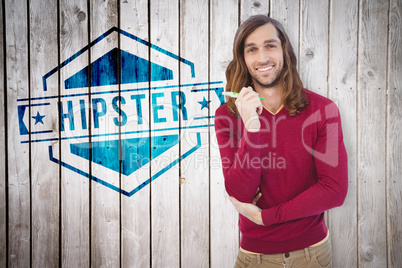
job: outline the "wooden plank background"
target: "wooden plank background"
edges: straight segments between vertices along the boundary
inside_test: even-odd
[[[305,87],[334,100],[340,108],[349,164],[349,190],[344,206],[328,211],[326,219],[331,232],[335,267],[402,267],[402,141],[400,137],[402,124],[402,0],[223,0],[147,0],[88,0],[1,0],[0,5],[0,106],[2,110],[0,114],[0,267],[212,267],[221,268],[232,267],[238,250],[240,236],[237,225],[237,216],[225,192],[213,124],[213,115],[220,103],[215,96],[216,87],[223,88],[225,81],[225,69],[231,59],[234,34],[241,21],[254,14],[268,14],[283,23],[296,52],[300,74]],[[54,115],[48,143],[33,142],[38,138],[35,121],[28,122],[29,142],[23,144],[19,127],[18,100],[42,97],[52,94],[59,97],[48,101],[53,105],[61,100],[63,81],[82,66],[88,65],[113,48],[121,48],[130,53],[169,67],[177,76],[163,84],[153,81],[145,83],[150,88],[142,102],[144,123],[152,130],[150,140],[163,128],[172,128],[171,134],[178,135],[180,143],[169,151],[172,161],[196,146],[198,133],[202,146],[132,196],[128,196],[82,176],[60,164],[49,162],[48,146],[52,147],[54,158],[70,163],[89,175],[103,173],[115,187],[122,189],[134,181],[140,183],[158,172],[161,168],[151,164],[142,168],[130,178],[112,170],[106,171],[96,163],[70,158],[68,132],[60,130],[60,123]],[[196,129],[195,120],[188,120],[180,107],[169,107],[178,110],[179,120],[155,124],[155,115],[151,110],[153,89],[162,85],[168,87],[179,86],[179,94],[186,95],[186,113],[203,118],[206,128]],[[119,141],[124,140],[125,126],[116,126],[110,117],[99,117],[99,128],[94,128],[92,104],[98,89],[90,86],[81,90],[87,128],[77,131],[77,135],[86,137],[86,142],[101,142],[103,134],[115,132]],[[74,64],[60,65],[113,27],[126,32],[193,63],[196,77],[190,77],[187,66],[178,61],[174,63],[150,47],[146,48],[115,32],[98,44],[102,49],[91,47],[74,60]],[[208,103],[206,109],[200,110],[199,104],[191,100],[190,90],[198,90]],[[49,82],[49,92],[43,92],[42,77],[58,66],[58,72]],[[115,96],[128,98],[123,93],[124,86],[119,84],[116,95],[104,96],[109,104]],[[49,121],[54,111],[48,105],[39,108]],[[37,109],[30,105],[26,110],[29,119],[36,115]],[[184,85],[195,82],[209,85],[190,88]],[[170,104],[170,93],[157,101]],[[69,99],[62,100],[63,110],[67,114]],[[137,118],[137,112],[127,111],[128,118]],[[171,113],[160,111],[159,117],[171,117]],[[119,151],[115,157],[121,159],[123,152]],[[140,89],[144,83],[132,86]],[[125,105],[121,99],[119,107]]]
[[[59,265],[65,267],[85,267],[89,266],[91,256],[90,252],[91,222],[90,189],[91,181],[74,179],[77,175],[70,170],[65,168],[61,168],[60,173],[60,186],[61,190],[60,197],[61,215],[60,222],[61,234],[59,238],[60,247],[59,260]],[[88,10],[87,2],[78,0],[72,1],[60,1],[60,10],[58,13],[61,19],[60,28],[60,58],[65,59],[76,53],[75,47],[85,47],[89,42],[89,35],[87,10]],[[76,161],[75,163],[76,167],[82,170],[89,170],[88,163]],[[77,60],[77,64],[85,66],[89,61],[88,55]],[[68,150],[62,149],[60,153],[60,160],[68,159],[69,154]],[[69,140],[60,140],[60,148],[66,148],[69,144]],[[68,76],[62,72],[60,75],[60,81],[64,81]],[[88,130],[82,130],[79,134],[83,136],[88,135]],[[66,65],[66,73],[74,66]],[[60,133],[61,138],[65,138],[65,133]],[[89,97],[85,102],[89,104]],[[68,109],[65,104],[63,110]],[[71,203],[67,200],[75,200]],[[86,89],[87,93],[90,90]]]

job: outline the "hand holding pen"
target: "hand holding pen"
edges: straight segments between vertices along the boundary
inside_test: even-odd
[[[263,112],[263,107],[261,101],[265,99],[259,97],[257,93],[250,87],[243,87],[240,92],[241,93],[230,92],[232,97],[236,98],[235,104],[246,129],[251,132],[255,132],[259,131],[260,127],[259,115]],[[228,93],[224,94],[227,95]]]

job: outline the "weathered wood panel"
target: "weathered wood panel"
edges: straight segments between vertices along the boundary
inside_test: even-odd
[[[328,86],[329,88],[328,97],[336,102],[341,113],[342,127],[345,146],[348,154],[348,168],[349,184],[347,197],[342,207],[333,209],[329,213],[329,226],[334,256],[342,256],[342,258],[335,257],[333,263],[334,267],[357,267],[357,221],[356,217],[357,211],[357,180],[356,176],[357,164],[357,147],[356,136],[357,128],[356,124],[357,118],[357,100],[356,96],[357,86],[357,57],[358,5],[357,1],[348,1],[331,1],[330,12],[329,45],[328,72],[329,70]]]
[[[175,165],[151,182],[151,236],[152,258],[151,265],[154,267],[176,267],[180,266],[180,219],[179,166]],[[179,1],[164,1],[150,0],[150,41],[152,44],[162,48],[176,55],[179,54]],[[169,91],[165,93],[159,90],[151,95],[151,131],[161,129],[172,129],[171,131],[163,132],[151,132],[151,139],[154,148],[167,146],[159,137],[164,134],[169,135],[179,135],[179,121],[174,122],[173,117]],[[168,66],[173,74],[173,79],[166,81],[151,81],[151,88],[156,86],[165,87],[179,84],[179,63],[153,49],[150,51],[150,60],[164,66]],[[151,166],[151,173],[153,176],[172,161],[180,157],[179,148],[176,146],[169,150],[169,162],[165,155],[161,155]],[[153,79],[152,66],[151,67],[151,80]]]
[[[21,140],[20,129],[16,123],[19,119],[18,110],[18,99],[24,99],[29,97],[28,42],[28,12],[27,1],[15,1],[5,1],[6,49],[6,70],[7,76],[6,81],[7,89],[7,130],[8,136],[7,143],[8,153],[7,157],[8,167],[8,235],[8,265],[12,267],[29,267],[31,263],[30,257],[31,247],[31,207],[30,166],[29,162],[30,150],[29,143],[21,144]],[[23,135],[24,140],[29,140],[28,135]],[[29,108],[25,108],[25,113],[29,113]],[[28,130],[29,131],[29,122],[26,122]]]
[[[357,143],[358,149],[357,153],[358,169],[358,224],[359,264],[363,267],[387,267],[386,240],[386,177],[385,167],[386,155],[385,147],[386,121],[386,88],[387,52],[387,46],[388,2],[382,1],[364,1],[360,3],[359,12],[358,71],[358,121],[357,125],[358,129]]]
[[[3,5],[3,1],[0,4],[0,18],[1,22],[0,27],[0,91],[0,106],[2,110],[0,117],[0,266],[5,268],[7,264],[6,260],[7,256],[7,205],[6,184],[7,186],[6,175],[6,134],[5,136],[6,127],[5,123],[7,112],[6,114],[5,97],[5,69],[4,40]]]
[[[122,196],[121,204],[122,260],[122,267],[150,267],[151,263],[151,244],[150,191],[149,185],[131,196]],[[133,34],[145,40],[149,41],[149,32],[148,1],[141,1],[131,0],[120,2],[120,28],[125,31]],[[125,51],[134,55],[141,55],[142,58],[149,60],[150,48],[138,43],[133,43],[131,39],[120,35],[120,48]],[[150,177],[151,171],[149,166],[142,168],[130,176],[122,176],[122,185],[123,189],[132,189],[134,184],[134,186],[139,185],[146,179]],[[121,128],[122,138],[129,138],[129,135],[124,135],[127,131],[131,130],[130,126],[135,126],[140,127],[137,117],[137,113],[135,109],[124,109],[130,119],[126,126]],[[149,124],[150,120],[150,93],[148,90],[142,102],[142,118],[145,124]],[[148,81],[146,85],[138,84],[134,87],[138,89],[149,86]],[[127,103],[130,101],[131,97],[124,95]],[[138,147],[136,153],[141,153],[141,149]],[[149,138],[149,133],[145,133],[145,138]],[[148,154],[151,148],[146,148]]]
[[[112,191],[107,187],[99,183],[91,183],[91,243],[91,264],[96,267],[120,266],[120,200],[121,196],[118,191]],[[107,107],[106,103],[111,104],[115,95],[111,94],[105,95],[101,98],[93,94],[99,90],[93,83],[90,87],[91,102],[93,115],[96,113],[99,117],[93,116],[93,124],[91,128],[92,157],[97,163],[92,162],[91,171],[92,176],[99,176],[99,174],[108,179],[110,184],[119,189],[121,185],[120,174],[110,169],[106,169],[102,166],[98,165],[103,156],[95,150],[96,146],[95,143],[101,144],[104,142],[120,142],[119,129],[113,122],[113,117],[106,112],[113,107]],[[90,2],[90,39],[94,40],[112,28],[118,26],[118,9],[117,2],[113,0],[94,0]],[[119,45],[119,37],[117,32],[113,32],[105,39],[101,41],[101,45],[91,47],[90,54],[90,64]],[[107,151],[108,155],[108,161],[115,159],[120,159],[121,151],[118,146],[117,150],[113,150]],[[112,69],[109,69],[104,72],[100,69],[90,73],[94,79],[103,75],[109,75]],[[117,135],[107,135],[111,133],[117,133]],[[103,115],[104,111],[108,114]],[[115,59],[119,63],[119,59]]]
[[[241,22],[245,20],[249,17],[253,15],[257,15],[262,14],[269,15],[270,3],[268,0],[262,1],[246,0],[244,0],[240,2],[240,22]]]
[[[209,267],[209,245],[210,241],[209,230],[209,215],[210,211],[209,202],[210,198],[209,191],[209,138],[208,127],[198,127],[202,125],[209,126],[209,109],[213,92],[206,91],[208,79],[208,28],[209,24],[208,17],[208,1],[202,0],[195,3],[191,1],[180,1],[180,56],[186,59],[191,59],[195,66],[195,78],[191,77],[187,68],[180,68],[180,85],[195,84],[203,84],[199,86],[182,87],[179,93],[184,94],[186,100],[182,99],[184,107],[171,107],[180,110],[180,124],[182,128],[180,135],[180,156],[189,151],[196,146],[200,146],[193,155],[182,160],[180,167],[180,214],[181,262],[181,267]],[[194,98],[198,101],[189,101]],[[182,113],[184,108],[187,113]]]
[[[300,65],[299,67],[300,77],[303,82],[305,88],[327,97],[328,84],[327,80],[328,72],[328,66],[327,62],[328,56],[328,7],[329,1],[317,0],[313,0],[311,1],[302,1],[301,10],[302,8],[300,36],[301,40],[300,47]]]
[[[64,267],[87,267],[90,263],[90,226],[90,179],[79,176],[72,170],[65,168],[61,168],[61,213],[60,217],[62,230],[61,234],[61,265]],[[60,1],[59,15],[61,19],[60,30],[60,62],[65,62],[78,51],[89,43],[88,24],[89,19],[87,2],[76,0],[72,1],[68,0]],[[68,119],[59,118],[63,123],[65,127],[65,131],[60,131],[60,160],[74,166],[78,169],[90,173],[88,163],[79,159],[72,159],[69,146],[76,141],[71,138],[70,123]],[[89,100],[89,95],[86,95],[79,100],[75,98],[60,98],[60,104],[63,108],[63,113],[68,114],[68,102],[71,101],[75,110],[74,114],[78,119],[81,112],[85,112],[85,121],[89,122],[90,111]],[[89,62],[89,56],[87,51],[80,57],[75,59],[69,64],[60,69],[60,81],[64,81],[83,66],[87,66]],[[85,130],[76,120],[77,125],[76,136],[89,136],[88,126]],[[61,83],[60,92],[66,93],[64,83]],[[89,93],[88,89],[84,89],[82,93]],[[87,154],[89,154],[89,148],[87,148]],[[88,142],[89,138],[85,140]]]
[[[389,75],[388,76],[388,86],[387,90],[388,94],[387,103],[387,156],[386,160],[387,166],[387,193],[386,197],[387,201],[387,236],[388,258],[388,267],[396,268],[402,266],[402,256],[401,252],[402,246],[402,220],[401,211],[402,189],[402,153],[401,146],[402,142],[400,133],[402,129],[402,113],[400,107],[402,103],[402,15],[402,1],[390,1],[389,31],[388,66]]]
[[[31,142],[31,190],[32,224],[31,228],[32,232],[32,266],[37,267],[49,267],[59,262],[59,237],[60,232],[59,227],[59,165],[49,164],[45,170],[42,165],[44,156],[48,154],[48,147],[40,142]],[[57,2],[51,1],[29,1],[29,43],[30,52],[29,64],[30,94],[31,98],[42,98],[50,94],[56,96],[59,94],[58,82],[57,77],[49,83],[47,92],[43,91],[42,78],[42,74],[49,72],[52,68],[58,64],[58,33],[57,24],[52,22],[57,21]],[[48,146],[58,147],[59,145],[58,139],[59,133],[58,122],[57,117],[50,116],[54,111],[54,107],[57,107],[56,99],[46,101],[31,101],[30,106],[30,129],[32,141],[38,140],[40,134],[35,134],[41,132],[45,129],[53,131],[49,134],[48,139],[54,139]],[[58,153],[53,156],[59,157]],[[49,11],[44,13],[43,10]]]

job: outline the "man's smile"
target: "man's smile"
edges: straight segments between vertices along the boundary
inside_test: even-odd
[[[257,71],[262,72],[266,72],[271,70],[272,68],[273,70],[273,66],[267,66],[269,67],[257,68]]]

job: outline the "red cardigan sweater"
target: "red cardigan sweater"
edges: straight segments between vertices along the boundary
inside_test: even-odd
[[[263,226],[255,224],[243,216],[239,215],[239,225],[241,233],[241,247],[249,251],[266,254],[284,253],[307,247],[324,239],[328,232],[324,218],[324,212],[332,208],[342,205],[346,197],[348,185],[347,156],[343,141],[341,122],[337,105],[330,100],[311,91],[305,90],[309,105],[296,116],[290,116],[284,108],[274,115],[265,109],[260,116],[261,130],[252,134],[245,129],[241,118],[229,114],[226,103],[218,108],[215,115],[215,129],[220,151],[226,190],[228,194],[243,202],[251,202],[259,187],[263,195],[257,204],[262,210]]]

